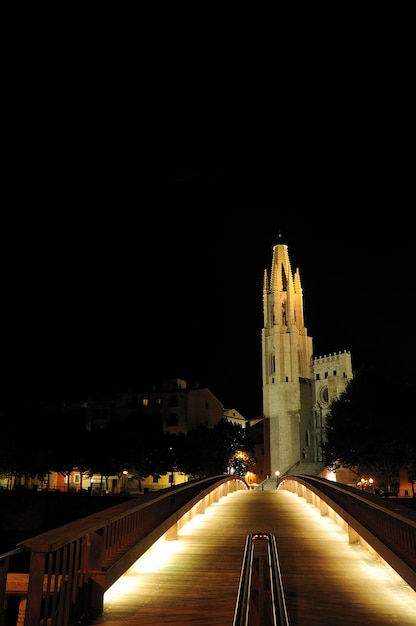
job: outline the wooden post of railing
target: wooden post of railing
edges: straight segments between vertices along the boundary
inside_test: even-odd
[[[0,560],[0,626],[3,626],[5,622],[6,606],[7,601],[6,598],[6,587],[8,572],[10,557],[10,553],[5,553]]]
[[[31,552],[30,565],[27,599],[24,626],[39,626],[42,607],[43,587],[46,559],[46,553],[36,552]]]
[[[84,568],[86,572],[101,569],[103,561],[104,548],[104,544],[102,536],[94,532],[87,535],[86,546],[85,563]],[[101,584],[97,578],[95,580],[91,578],[88,583],[89,585],[89,606],[92,612],[101,613],[104,607],[104,594],[106,590],[105,584]],[[105,579],[105,575],[103,571],[103,579]]]

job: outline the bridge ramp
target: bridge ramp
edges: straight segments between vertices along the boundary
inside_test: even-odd
[[[177,541],[159,541],[150,554],[142,557],[105,594],[103,615],[93,622],[96,626],[232,626],[245,542],[248,533],[266,532],[276,535],[288,611],[291,626],[358,626],[382,626],[394,624],[401,626],[416,626],[416,593],[396,574],[359,544],[349,544],[347,534],[328,517],[322,517],[315,507],[291,492],[271,489],[234,492],[212,505],[182,528]]]

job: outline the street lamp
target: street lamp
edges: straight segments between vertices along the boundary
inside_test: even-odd
[[[278,487],[279,483],[280,471],[278,470],[275,471],[276,481],[276,488]]]
[[[176,461],[175,456],[174,458],[175,453],[174,449],[171,447],[168,449],[170,450],[171,460],[170,459],[171,465],[171,470],[170,477],[169,481],[171,486],[174,486],[175,482],[175,473],[177,470],[176,465]]]
[[[123,470],[123,483],[122,488],[123,486],[123,493],[127,492],[126,491],[126,482],[128,471],[129,470]]]

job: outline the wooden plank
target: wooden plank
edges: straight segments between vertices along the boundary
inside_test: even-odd
[[[8,573],[6,587],[6,595],[27,595],[29,578],[29,574],[19,573]],[[55,577],[51,577],[50,591],[53,593],[55,588]],[[43,585],[43,592],[46,593],[48,581],[48,578],[45,574]],[[58,592],[61,586],[62,580],[62,576],[58,576]]]

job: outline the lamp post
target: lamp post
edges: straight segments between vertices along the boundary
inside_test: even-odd
[[[280,475],[280,471],[278,470],[275,471],[276,481],[276,488],[278,487],[279,483]]]
[[[125,493],[126,493],[126,482],[128,471],[129,470],[123,470],[123,475],[122,488],[122,492]]]

